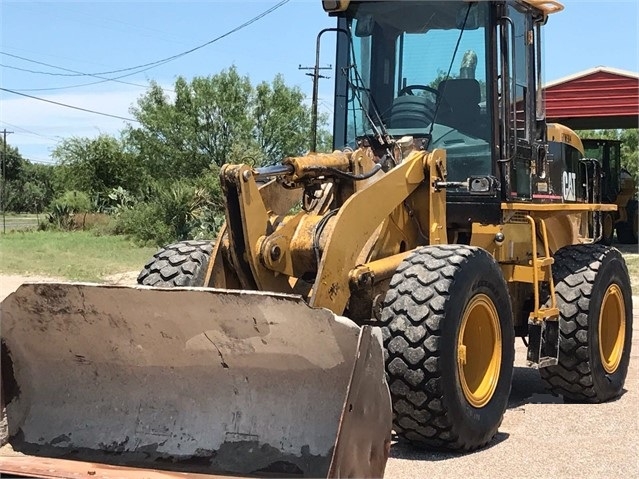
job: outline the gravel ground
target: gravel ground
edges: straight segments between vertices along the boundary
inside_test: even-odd
[[[516,351],[517,358],[509,407],[497,437],[488,447],[480,451],[464,455],[416,451],[401,444],[394,444],[384,477],[393,479],[410,478],[537,478],[639,478],[639,337],[636,332],[639,327],[639,296],[633,296],[634,331],[630,366],[624,394],[616,401],[598,405],[564,404],[561,398],[554,397],[544,391],[537,371],[525,366],[525,346],[518,340]],[[25,281],[46,281],[55,279],[42,277],[4,276],[0,277],[0,300]],[[113,276],[109,282],[134,284],[136,273]]]
[[[539,377],[538,371],[525,366],[526,350],[521,340],[517,341],[515,370],[509,406],[498,434],[488,448],[469,454],[422,453],[401,444],[393,445],[385,476],[392,479],[413,478],[482,478],[626,478],[639,478],[639,334],[639,296],[633,296],[633,319],[634,327],[630,365],[624,393],[618,400],[599,405],[564,404],[562,399],[546,393]]]

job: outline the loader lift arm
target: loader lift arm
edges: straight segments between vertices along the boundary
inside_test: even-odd
[[[262,197],[255,179],[262,173],[245,165],[228,165],[221,171],[221,181],[227,204],[228,254],[243,287],[269,291],[294,292],[294,283],[300,280],[293,275],[309,272],[309,263],[313,263],[314,282],[306,299],[311,307],[326,307],[339,314],[344,312],[350,297],[349,272],[358,266],[358,258],[378,227],[422,185],[429,194],[420,196],[420,201],[428,203],[430,215],[428,222],[430,244],[446,244],[445,215],[445,190],[439,187],[445,179],[442,175],[445,170],[445,153],[442,149],[429,152],[415,149],[403,162],[348,197],[343,203],[336,205],[339,209],[335,215],[330,211],[323,214],[301,212],[285,217],[275,214]],[[312,155],[306,158],[292,158],[284,161],[292,168],[282,168],[277,180],[283,184],[294,183],[303,185],[318,182],[338,181],[331,169],[356,175],[350,163],[361,161],[362,150],[349,155],[337,152],[330,155]],[[331,221],[331,232],[323,247],[320,262],[314,261],[314,251],[309,247],[314,241],[296,242],[295,235],[305,233],[321,234],[321,228]],[[296,250],[296,244],[301,244],[302,251]],[[318,171],[324,172],[318,179]],[[402,260],[398,256],[396,265]]]

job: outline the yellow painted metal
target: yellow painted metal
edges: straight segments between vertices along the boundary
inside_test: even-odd
[[[335,12],[340,12],[346,10],[350,4],[350,0],[322,0],[322,4],[325,11],[330,13]]]
[[[611,284],[608,288],[603,298],[599,316],[598,330],[599,348],[599,353],[604,370],[609,374],[613,374],[617,369],[623,356],[623,351],[625,340],[626,319],[625,306],[621,289],[617,284]]]
[[[550,255],[548,243],[546,226],[543,219],[538,219],[541,227],[541,236],[544,249],[544,256],[539,259],[537,248],[537,235],[535,219],[530,216],[526,216],[531,226],[532,259],[530,263],[532,267],[534,300],[534,308],[529,317],[531,321],[536,322],[547,320],[557,320],[559,316],[559,310],[557,306],[554,283],[551,272],[551,267],[555,260]],[[550,303],[550,307],[542,307],[540,304],[540,282],[543,275],[546,278],[549,284]],[[545,267],[546,273],[542,273]]]
[[[435,149],[428,159],[427,165],[429,176],[430,192],[428,196],[428,202],[429,206],[428,213],[428,221],[430,222],[429,241],[429,245],[447,244],[446,215],[446,194],[445,189],[438,189],[433,186],[436,182],[446,178],[446,152],[442,149]]]
[[[549,280],[550,276],[547,270],[538,271],[536,279],[533,273],[533,267],[528,265],[514,264],[499,264],[505,279],[509,282],[535,283],[535,280],[544,282]]]
[[[296,276],[295,263],[293,256],[294,251],[291,245],[293,238],[298,230],[302,220],[310,218],[304,211],[287,218],[278,227],[276,231],[266,237],[261,244],[261,256],[265,266],[269,269],[273,271],[281,272],[290,276]],[[311,232],[308,228],[304,228],[303,233],[306,246],[310,245],[312,240]],[[313,224],[316,224],[320,217],[315,215],[311,215],[315,220]]]
[[[571,129],[562,124],[554,123],[549,123],[547,126],[547,135],[548,141],[565,143],[570,145],[577,149],[581,154],[582,156],[585,155],[583,144],[579,136]]]
[[[527,262],[532,254],[530,239],[531,235],[530,225],[527,223],[506,223],[498,225],[484,225],[477,223],[473,223],[472,228],[471,245],[480,247],[488,251],[499,263],[510,262]],[[503,240],[499,242],[496,238],[500,232],[503,236]]]
[[[261,260],[261,247],[270,219],[270,214],[264,203],[257,184],[253,178],[253,172],[251,167],[246,165],[225,165],[221,174],[234,177],[234,181],[244,183],[236,188],[239,193],[239,206],[242,218],[246,220],[242,222],[245,254],[249,257],[248,263],[258,290],[291,293],[292,289],[287,278],[283,275],[275,275],[267,268],[263,264]]]
[[[442,151],[436,150],[430,154],[423,151],[415,151],[401,164],[397,166],[375,181],[370,187],[356,193],[347,200],[336,215],[335,228],[325,247],[323,257],[318,270],[314,288],[310,302],[312,306],[329,308],[337,314],[342,314],[351,293],[348,286],[349,278],[345,271],[350,271],[355,265],[357,258],[370,237],[385,218],[413,192],[425,179],[424,170],[431,158],[435,156],[440,157],[446,154]]]
[[[545,216],[544,218],[547,228],[548,236],[547,234],[549,248],[551,252],[555,252],[562,247],[574,244],[578,244],[583,241],[584,235],[588,232],[580,232],[581,224],[586,221],[586,218],[582,219],[581,215],[587,215],[587,212],[567,215],[561,214]]]
[[[486,294],[477,294],[471,300],[465,309],[462,319],[458,337],[457,360],[459,377],[463,393],[467,401],[475,408],[482,408],[491,400],[497,386],[501,366],[502,340],[498,313],[492,300]]]
[[[388,257],[373,261],[356,267],[349,274],[350,281],[357,284],[366,276],[371,276],[374,282],[390,278],[395,272],[403,260],[405,260],[413,251],[411,250]]]
[[[346,153],[337,151],[329,154],[323,153],[309,153],[308,155],[300,157],[288,157],[283,160],[283,164],[293,166],[294,171],[290,178],[293,182],[301,178],[307,178],[317,176],[325,175],[327,167],[343,171],[349,171],[350,167],[350,157],[351,153]]]

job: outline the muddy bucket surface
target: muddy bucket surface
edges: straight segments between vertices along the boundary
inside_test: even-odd
[[[164,289],[70,283],[26,283],[1,303],[2,383],[9,442],[14,450],[29,455],[208,473],[317,477],[382,476],[391,428],[390,399],[385,381],[379,329],[361,327],[324,309],[310,309],[300,297],[279,294],[199,288],[176,288]]]

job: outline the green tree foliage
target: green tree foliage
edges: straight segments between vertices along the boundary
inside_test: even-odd
[[[35,164],[23,158],[18,149],[7,144],[6,151],[6,159],[3,154],[1,167],[5,167],[5,181],[0,177],[1,193],[6,211],[37,213],[42,212],[54,197],[55,193],[53,177],[54,165]],[[0,151],[4,153],[3,139],[0,137]]]
[[[156,179],[197,178],[213,164],[219,166],[231,162],[243,162],[255,165],[278,162],[285,156],[298,155],[307,151],[310,125],[310,107],[305,104],[303,93],[296,87],[287,87],[280,75],[271,82],[253,86],[247,76],[241,76],[233,66],[227,71],[208,77],[196,77],[190,83],[181,77],[176,80],[174,98],[169,97],[158,84],[153,84],[131,111],[142,126],[130,128],[127,132],[127,142],[132,151],[139,156],[143,165]],[[324,128],[327,119],[322,118],[320,136],[325,141],[327,133]]]
[[[145,175],[139,165],[136,157],[126,152],[122,143],[117,139],[108,135],[101,135],[96,138],[83,138],[73,137],[65,139],[55,148],[52,155],[58,162],[56,177],[58,189],[63,191],[74,190],[84,192],[93,198],[98,197],[106,198],[113,188],[122,186],[131,191],[137,191],[143,186]]]
[[[1,154],[0,171],[4,174],[4,178],[7,181],[13,181],[18,179],[26,161],[19,152],[17,148],[13,147],[7,143],[6,148],[4,142],[4,138],[0,137],[0,156]]]
[[[599,130],[582,130],[577,132],[580,138],[621,140],[621,167],[626,169],[634,178],[635,184],[639,185],[639,129],[627,129],[623,130],[613,129],[603,129]]]

